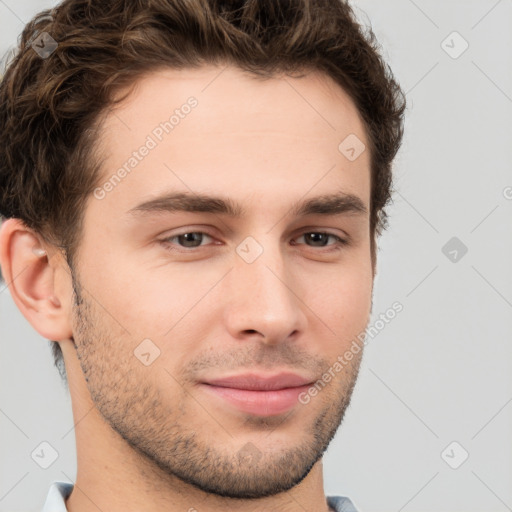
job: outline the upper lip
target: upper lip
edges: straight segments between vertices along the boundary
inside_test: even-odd
[[[248,390],[259,390],[266,391],[283,389],[287,388],[303,386],[311,383],[312,380],[293,373],[282,372],[278,374],[268,375],[249,373],[215,379],[203,382],[206,384],[223,387]]]

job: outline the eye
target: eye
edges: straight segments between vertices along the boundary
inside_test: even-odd
[[[189,248],[195,248],[201,246],[201,242],[204,238],[205,235],[208,238],[212,238],[207,234],[203,232],[187,232],[181,234],[175,235],[161,240],[166,244],[175,245],[171,242],[176,239],[179,243],[183,243],[186,245],[180,245],[180,247]]]
[[[202,243],[206,239],[214,239],[209,234],[199,231],[190,231],[168,237],[160,241],[171,250],[191,249],[191,251],[186,250],[182,252],[190,252],[194,249],[207,245]],[[327,252],[334,250],[338,250],[343,246],[347,246],[349,242],[336,235],[330,233],[313,231],[305,233],[294,240],[298,240],[303,238],[309,247],[316,248],[331,247]],[[334,243],[329,244],[328,241],[331,239]],[[297,245],[297,242],[293,241],[293,245]]]
[[[330,233],[324,232],[306,232],[297,239],[305,238],[303,239],[312,243],[311,247],[320,247],[333,246],[333,250],[339,249],[343,246],[348,245],[348,241],[343,239],[336,235]],[[328,244],[329,237],[334,240],[334,244]]]

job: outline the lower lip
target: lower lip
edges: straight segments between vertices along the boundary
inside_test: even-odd
[[[238,389],[204,384],[203,388],[213,394],[222,398],[240,410],[244,412],[258,415],[267,416],[282,414],[292,408],[299,402],[298,398],[300,394],[308,390],[310,385],[303,386],[270,391],[259,391]]]

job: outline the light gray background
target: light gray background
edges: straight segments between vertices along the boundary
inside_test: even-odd
[[[343,424],[324,458],[326,494],[349,495],[361,512],[402,511],[500,512],[512,509],[512,199],[512,188],[512,134],[512,0],[488,1],[365,0],[353,2],[363,24],[370,21],[384,49],[384,53],[407,94],[408,104],[405,142],[396,163],[396,192],[394,205],[389,209],[391,226],[380,241],[379,266],[374,299],[374,320],[398,300],[405,309],[368,344],[355,394]],[[77,471],[70,399],[52,363],[48,342],[35,333],[14,305],[8,291],[0,285],[0,512],[40,509],[52,480],[73,480]],[[0,0],[0,53],[14,44],[23,26],[36,12],[53,4],[45,1]],[[35,464],[30,453],[43,441],[48,441],[59,451],[59,459],[46,471]],[[470,44],[468,50],[454,60],[440,45],[455,30]],[[468,248],[467,254],[453,263],[441,250],[454,235]],[[444,455],[455,466],[465,449],[470,457],[457,469],[452,469],[440,455],[453,440],[459,444]],[[451,35],[443,45],[453,54],[462,48],[463,40]]]

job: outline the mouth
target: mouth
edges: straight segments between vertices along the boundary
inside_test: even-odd
[[[261,416],[275,416],[288,411],[299,403],[299,395],[307,390],[312,384],[314,380],[291,373],[283,373],[272,375],[264,375],[251,373],[211,380],[201,383],[203,390],[209,394],[243,412]]]

